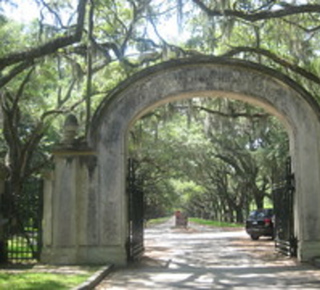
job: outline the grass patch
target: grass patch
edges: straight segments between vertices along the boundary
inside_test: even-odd
[[[9,271],[5,270],[4,271],[0,270],[0,289],[7,290],[59,290],[70,289],[79,285],[87,280],[97,269],[95,266],[92,270],[85,271],[81,271],[81,273],[59,273],[37,272],[33,272],[37,270],[30,271],[12,270]]]
[[[146,226],[148,226],[160,224],[167,222],[171,217],[160,217],[162,218],[152,219],[148,220]]]
[[[243,224],[230,223],[217,221],[207,220],[202,219],[198,218],[189,218],[188,220],[191,222],[197,223],[198,224],[211,226],[216,227],[227,227],[242,228],[243,226]]]

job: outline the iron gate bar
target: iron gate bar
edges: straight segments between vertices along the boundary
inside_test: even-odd
[[[33,177],[27,180],[24,185],[21,195],[14,195],[9,185],[7,183],[3,201],[5,206],[4,210],[4,214],[8,221],[5,226],[6,254],[6,262],[15,262],[34,261],[39,260],[42,247],[42,228],[43,206],[43,179]]]
[[[144,227],[144,209],[143,192],[141,182],[137,175],[137,162],[133,159],[129,158],[128,163],[127,186],[129,219],[128,222],[129,232],[127,250],[128,256],[128,260],[131,261],[136,260],[140,258],[144,251],[143,235]]]
[[[294,193],[295,188],[294,185],[294,176],[291,171],[291,160],[289,157],[286,163],[285,173],[281,181],[273,185],[272,193],[274,201],[275,223],[275,246],[278,251],[285,255],[290,256],[297,256],[297,240],[294,235],[294,215],[293,211]]]

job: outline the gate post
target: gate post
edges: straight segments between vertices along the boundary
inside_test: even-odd
[[[62,142],[53,153],[55,167],[52,176],[46,180],[45,185],[44,207],[43,246],[41,257],[41,262],[53,264],[78,264],[90,262],[87,258],[89,249],[92,244],[92,239],[96,239],[96,205],[97,203],[94,190],[90,185],[92,180],[96,178],[95,170],[96,166],[96,155],[84,143],[79,141],[75,138],[78,125],[75,117],[72,115],[66,119],[64,137]],[[95,257],[89,256],[94,260]]]

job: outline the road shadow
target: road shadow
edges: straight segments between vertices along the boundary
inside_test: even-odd
[[[145,232],[145,242],[146,250],[145,254],[140,260],[130,264],[125,268],[118,268],[104,284],[106,288],[102,285],[100,289],[229,289],[245,290],[262,289],[320,289],[320,271],[310,265],[298,263],[296,260],[281,256],[275,251],[274,242],[266,237],[253,242],[244,231],[219,231],[202,227],[191,231],[186,229],[178,230],[167,224]]]

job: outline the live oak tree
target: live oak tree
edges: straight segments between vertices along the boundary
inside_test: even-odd
[[[252,205],[261,209],[267,199],[272,200],[271,186],[275,183],[283,168],[288,154],[288,138],[281,124],[274,118],[259,108],[255,108],[244,103],[232,101],[225,99],[195,99],[187,101],[169,104],[145,115],[131,130],[130,156],[138,162],[139,171],[147,173],[142,178],[144,182],[144,190],[147,200],[146,207],[153,205],[153,209],[157,208],[155,201],[165,196],[171,198],[171,203],[166,203],[167,209],[182,208],[192,215],[205,218],[242,222]],[[159,183],[168,185],[161,189],[154,186],[149,186]]]
[[[214,1],[192,0],[193,8],[197,7],[200,20],[197,21],[197,29],[201,31],[206,43],[207,52],[218,56],[243,58],[254,62],[263,64],[284,72],[303,85],[305,89],[309,91],[317,102],[319,101],[318,88],[320,82],[318,64],[318,45],[320,28],[317,20],[320,12],[320,5],[315,1],[307,1],[307,5],[302,1],[272,1],[268,0],[262,1]]]
[[[54,54],[60,49],[67,47],[75,43],[80,42],[83,32],[87,0],[79,0],[77,10],[77,22],[73,25],[69,27],[57,27],[56,31],[65,33],[67,35],[61,36],[54,36],[47,41],[39,41],[41,42],[28,47],[20,48],[19,51],[10,51],[2,54],[0,58],[0,69],[3,73],[0,80],[0,89],[9,82],[9,81],[28,68],[36,64],[36,61],[46,56]],[[39,38],[42,36],[43,24],[39,20]],[[51,7],[46,4],[45,1],[39,1],[51,11]],[[59,15],[53,11],[52,13],[59,19]],[[7,22],[10,20],[2,19],[3,22]],[[15,3],[12,4],[19,5]]]
[[[50,127],[53,116],[65,110],[62,106],[61,100],[62,92],[55,91],[59,84],[53,82],[58,80],[59,68],[55,72],[54,59],[57,52],[62,49],[80,41],[82,37],[87,0],[80,0],[77,7],[77,21],[69,27],[63,27],[57,34],[57,29],[52,31],[44,31],[43,18],[39,22],[39,29],[35,30],[31,25],[25,28],[1,15],[0,31],[2,40],[2,45],[0,51],[0,97],[2,123],[1,150],[2,164],[5,168],[7,175],[7,180],[10,190],[7,194],[6,200],[11,203],[6,205],[7,212],[6,219],[9,223],[14,222],[12,214],[16,211],[15,207],[17,199],[22,193],[24,183],[33,174],[48,166],[48,144],[56,140],[54,130]],[[6,261],[6,254],[2,234],[4,230],[0,228],[0,261]],[[40,1],[44,8],[51,9],[44,1]],[[58,103],[54,105],[56,92],[58,95]],[[70,93],[64,92],[64,98],[69,98]],[[1,219],[1,227],[5,224]],[[7,1],[14,5],[14,1]],[[65,35],[58,35],[65,31]]]

